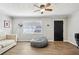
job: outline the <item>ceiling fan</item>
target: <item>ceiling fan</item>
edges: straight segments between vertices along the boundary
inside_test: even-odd
[[[36,7],[40,9],[33,11],[35,12],[40,11],[42,15],[44,12],[45,11],[52,11],[53,10],[51,6],[51,3],[45,3],[47,4],[42,4],[39,6],[34,4],[35,8]]]

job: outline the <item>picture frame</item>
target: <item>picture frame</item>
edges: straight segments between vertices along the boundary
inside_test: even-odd
[[[8,20],[4,20],[4,28],[10,28],[10,21]]]

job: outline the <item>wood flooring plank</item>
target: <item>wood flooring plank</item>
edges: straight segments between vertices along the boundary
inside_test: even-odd
[[[77,47],[67,42],[63,42],[57,41],[55,42],[51,42],[47,43],[49,44],[47,47],[43,48],[37,48],[31,47],[30,42],[18,42],[16,46],[4,53],[3,55],[79,55],[79,49],[77,48],[75,48]]]

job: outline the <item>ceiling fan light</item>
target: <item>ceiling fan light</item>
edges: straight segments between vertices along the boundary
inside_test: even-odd
[[[43,12],[40,13],[43,14]]]
[[[39,10],[42,12],[43,12],[46,10],[44,9]]]

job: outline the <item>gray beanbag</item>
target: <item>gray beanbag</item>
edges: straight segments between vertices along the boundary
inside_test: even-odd
[[[48,45],[48,41],[46,37],[40,37],[38,38],[32,39],[31,41],[31,45],[32,47],[36,47],[40,48],[45,47]]]

